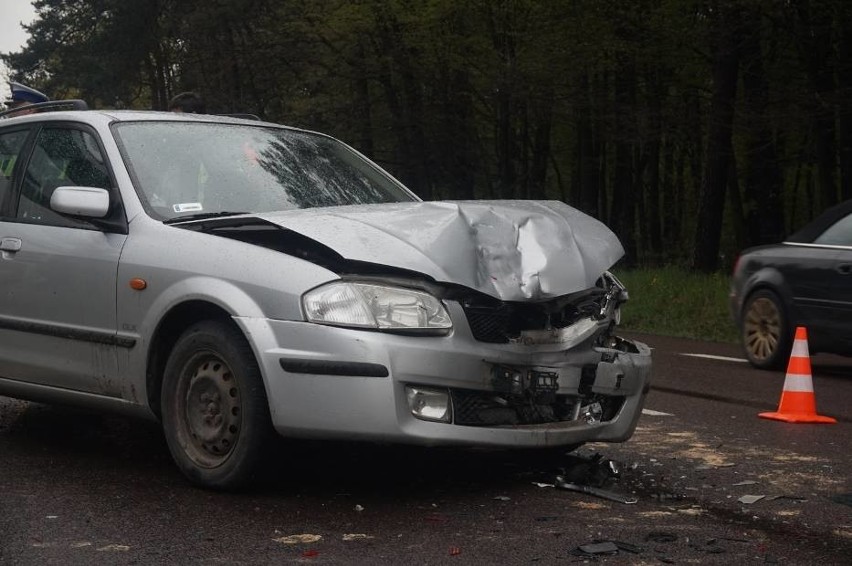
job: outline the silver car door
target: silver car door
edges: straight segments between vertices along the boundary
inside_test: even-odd
[[[89,221],[63,216],[50,209],[50,196],[57,186],[92,186],[109,189],[113,184],[94,131],[64,125],[45,126],[38,132],[27,163],[16,176],[19,188],[14,218],[0,221],[2,244],[0,263],[0,377],[44,385],[117,397],[121,388],[117,380],[117,348],[129,347],[116,336],[116,277],[119,258],[126,236],[121,230],[104,230]]]

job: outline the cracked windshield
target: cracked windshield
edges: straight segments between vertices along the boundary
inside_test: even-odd
[[[170,219],[199,214],[261,212],[340,205],[372,204],[416,200],[407,191],[370,163],[343,144],[324,136],[282,129],[182,122],[124,123],[115,129],[141,200],[155,217]]]

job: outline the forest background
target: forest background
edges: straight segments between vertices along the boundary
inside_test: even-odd
[[[559,199],[606,222],[623,240],[629,266],[679,265],[706,272],[729,270],[739,250],[748,246],[779,241],[829,206],[852,197],[852,1],[832,0],[36,0],[37,18],[26,28],[30,36],[22,51],[0,55],[15,78],[58,98],[84,98],[92,108],[166,109],[170,96],[189,89],[201,93],[213,113],[251,112],[266,120],[322,131],[342,139],[392,172],[423,199]]]

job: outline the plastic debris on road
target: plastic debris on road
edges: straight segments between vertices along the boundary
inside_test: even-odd
[[[347,534],[343,534],[342,539],[344,541],[349,541],[364,540],[373,539],[374,537],[366,534],[360,533],[351,533]]]
[[[604,489],[605,485],[621,475],[622,464],[613,460],[604,459],[599,453],[590,457],[572,456],[570,465],[562,469],[560,474],[555,477],[554,486],[561,489],[582,493],[625,504],[637,504],[638,498],[623,495]]]
[[[322,535],[312,534],[295,534],[287,536],[271,539],[275,542],[283,544],[308,544],[316,542],[322,539]]]
[[[461,548],[456,546],[450,546],[449,549],[449,555],[452,556],[457,556],[461,554]]]
[[[557,476],[556,487],[567,490],[582,493],[625,504],[636,504],[639,500],[634,497],[625,496],[617,493],[599,488],[562,481],[561,476]]]
[[[106,552],[125,552],[130,550],[130,546],[124,545],[115,544],[111,544],[96,549],[97,551]]]
[[[763,499],[766,495],[744,495],[738,499],[738,502],[745,504],[752,504]]]
[[[629,543],[613,540],[594,540],[593,542],[579,546],[569,552],[572,556],[587,557],[615,555],[622,551],[634,554],[639,554],[643,552],[642,547]]]

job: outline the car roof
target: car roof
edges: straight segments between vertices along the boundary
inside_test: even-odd
[[[827,229],[841,219],[852,213],[852,198],[826,210],[812,221],[788,237],[784,242],[797,243],[811,243]]]
[[[108,124],[117,122],[160,121],[244,124],[248,125],[283,128],[287,126],[246,118],[242,115],[236,116],[209,114],[199,114],[141,110],[53,110],[53,111],[10,117],[0,121],[0,125],[50,121],[73,121],[92,124]]]

